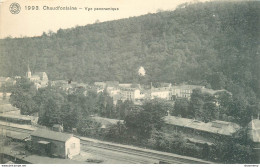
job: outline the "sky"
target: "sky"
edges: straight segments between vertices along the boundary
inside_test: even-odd
[[[203,2],[207,0],[0,0],[0,38],[4,38],[9,36],[18,38],[23,37],[27,37],[40,36],[44,32],[52,31],[55,32],[59,29],[63,29],[72,28],[76,26],[83,26],[88,24],[92,24],[99,20],[100,22],[119,19],[126,18],[143,15],[149,13],[154,13],[158,11],[158,9],[163,10],[173,10],[179,5],[186,2]],[[60,6],[65,7],[77,7],[78,10],[44,10],[43,6],[54,7]],[[17,14],[13,14],[9,11],[10,5],[15,2],[21,6],[21,11]],[[94,11],[94,7],[95,8],[120,8],[116,11]],[[26,10],[30,6],[38,6],[39,10]],[[87,11],[84,7],[92,8],[93,10]]]

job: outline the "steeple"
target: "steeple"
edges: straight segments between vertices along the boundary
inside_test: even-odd
[[[28,71],[28,72],[32,72],[30,70],[29,64],[27,65]]]
[[[31,71],[29,65],[29,63],[27,67],[28,69],[26,73],[26,77],[28,78],[31,78]]]

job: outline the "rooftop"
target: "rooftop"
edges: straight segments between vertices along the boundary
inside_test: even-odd
[[[22,120],[30,120],[34,118],[33,116],[19,115],[14,114],[2,113],[4,114],[0,114],[0,117],[8,118],[12,118]]]
[[[160,92],[169,91],[172,89],[169,87],[162,87],[158,88],[153,88],[152,87],[151,92]]]
[[[119,82],[117,81],[106,81],[106,86],[109,87],[117,87],[119,84]]]
[[[139,88],[127,87],[121,87],[120,90],[125,91],[130,91],[141,90]]]
[[[19,110],[19,109],[15,107],[10,104],[4,104],[0,105],[0,112],[5,112]]]
[[[43,76],[43,75],[47,73],[44,72],[35,72],[34,76],[35,75]]]
[[[7,79],[7,77],[0,77],[0,82],[5,82]]]
[[[173,116],[166,116],[165,118],[165,122],[168,124],[185,127],[198,130],[216,134],[218,134],[230,136],[238,130],[240,129],[240,126],[232,122],[219,121],[219,120],[206,123],[190,119],[177,117]]]
[[[123,122],[123,120],[112,119],[106,118],[95,116],[93,117],[92,117],[95,121],[101,124],[101,125],[106,127],[112,125],[117,124],[117,122]]]
[[[66,80],[56,80],[51,82],[54,84],[68,84],[68,81]]]
[[[32,136],[40,137],[42,138],[49,139],[53,140],[66,142],[66,141],[72,137],[74,136],[71,134],[70,134],[59,132],[43,129],[38,129],[34,131],[31,135]]]
[[[251,121],[248,125],[249,130],[248,134],[249,132],[249,138],[254,142],[258,142],[259,144],[260,140],[260,121],[259,119],[255,119]]]
[[[213,95],[220,92],[225,92],[231,95],[232,95],[232,93],[224,89],[219,90],[215,90],[206,88],[202,88],[204,89],[201,89],[203,93],[208,93],[212,95]]]
[[[28,136],[29,138],[29,134],[25,133],[11,132],[13,131],[9,132],[5,135],[8,137],[14,139],[21,140],[25,140]]]
[[[172,86],[173,88],[178,89],[193,89],[200,88],[204,88],[204,86],[198,85],[175,85],[177,86]]]

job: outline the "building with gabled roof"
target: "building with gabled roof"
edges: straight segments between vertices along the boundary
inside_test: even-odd
[[[204,88],[204,86],[196,85],[180,85],[176,86],[177,85],[173,86],[172,87],[172,95],[176,98],[185,98],[190,99],[192,93],[194,89],[200,89]]]
[[[110,126],[115,125],[119,122],[121,123],[125,122],[123,120],[113,119],[96,116],[93,116],[92,119],[96,121],[96,122],[101,124],[101,128],[108,128]]]
[[[232,93],[224,89],[219,90],[215,90],[206,88],[201,88],[202,93],[207,93],[213,95],[215,95],[222,92],[226,92],[227,93],[231,96],[232,96]]]
[[[9,103],[7,104],[1,104],[0,107],[0,113],[4,113],[12,111],[16,111],[19,110],[19,109],[13,106]]]
[[[260,120],[258,119],[253,119],[248,125],[249,133],[249,137],[252,141],[256,143],[260,143]]]
[[[154,88],[152,87],[150,91],[150,95],[151,99],[160,98],[160,99],[171,100],[172,92],[170,87],[164,87]]]
[[[126,100],[135,102],[137,100],[143,99],[145,95],[141,92],[139,88],[120,88],[120,93],[121,99],[122,101],[126,101]]]
[[[179,131],[186,134],[191,135],[195,138],[203,138],[209,141],[214,141],[236,137],[234,136],[241,128],[238,124],[231,122],[222,121],[218,120],[212,121],[207,123],[192,119],[184,118],[173,116],[166,116],[164,119],[166,126],[169,131]]]
[[[256,163],[260,163],[260,120],[258,119],[253,119],[248,125],[248,137],[251,142],[252,142],[253,146],[254,153],[257,157],[255,158],[259,161]]]
[[[16,81],[14,78],[6,77],[0,77],[0,87],[3,85],[13,85],[17,82]]]
[[[36,89],[48,86],[48,77],[46,73],[47,72],[36,72],[36,73],[32,75],[32,73],[28,64],[28,71],[26,72],[26,76],[29,80],[35,84]]]
[[[70,134],[43,129],[38,129],[31,134],[30,147],[33,152],[36,152],[42,154],[40,155],[45,155],[58,157],[65,158],[71,158],[76,155],[80,154],[80,139],[75,137],[71,134]]]

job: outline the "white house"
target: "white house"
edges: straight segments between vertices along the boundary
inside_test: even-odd
[[[160,88],[152,88],[151,91],[151,99],[159,98],[161,99],[170,100],[171,98],[172,93],[170,88],[168,87],[162,87]]]
[[[204,86],[194,85],[180,85],[178,86],[172,86],[172,96],[175,96],[177,98],[186,98],[190,99],[191,95],[193,91],[193,90],[198,88],[200,89],[204,88]]]
[[[36,73],[32,75],[31,71],[29,67],[29,64],[28,67],[28,71],[26,72],[26,76],[29,80],[35,84],[36,89],[48,86],[48,77],[46,73],[44,72],[36,72]]]
[[[63,158],[69,158],[69,159],[76,155],[80,154],[80,139],[75,137],[71,134],[61,133],[63,132],[58,132],[42,129],[38,129],[31,134],[30,146],[33,152],[43,155],[51,156],[55,156]]]

